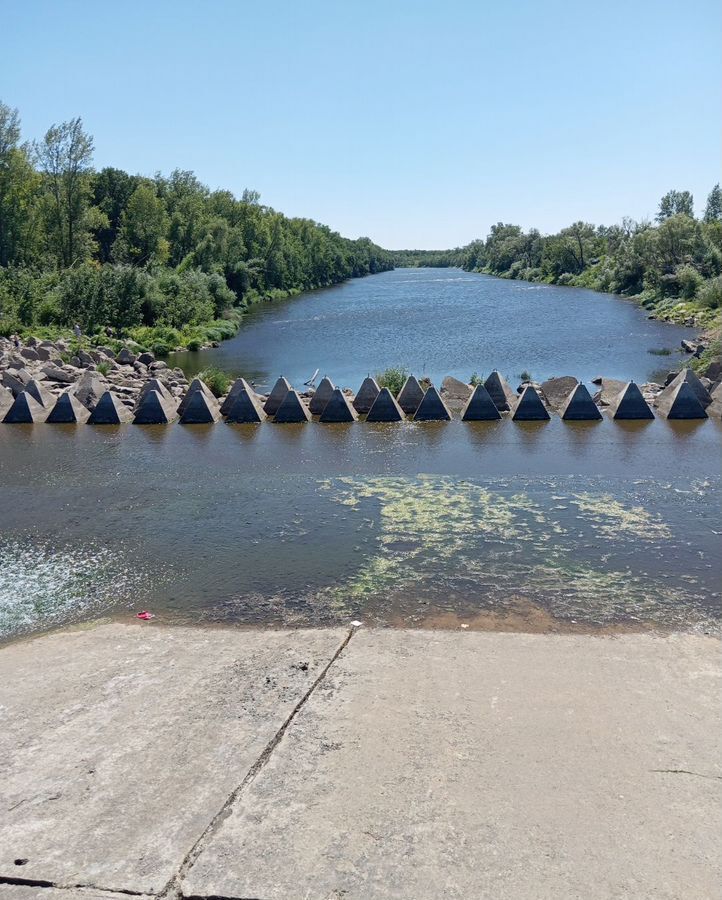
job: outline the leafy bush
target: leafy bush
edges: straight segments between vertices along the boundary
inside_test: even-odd
[[[197,352],[201,348],[202,344],[201,340],[197,338],[192,338],[186,342],[186,346],[189,351]]]
[[[702,285],[697,292],[697,300],[702,307],[708,309],[717,309],[722,308],[722,276],[718,276],[709,280]]]
[[[472,387],[476,387],[480,384],[483,384],[484,380],[483,374],[479,375],[477,372],[473,372],[470,378],[469,383]]]
[[[110,373],[111,369],[111,363],[108,361],[102,361],[96,365],[97,371],[104,376],[106,376]]]
[[[376,375],[376,380],[380,387],[387,387],[392,394],[397,395],[401,389],[408,375],[405,369],[398,367],[391,367]]]
[[[211,366],[198,373],[198,377],[204,382],[216,397],[220,397],[224,395],[228,392],[231,382],[231,378],[227,373],[216,367]]]

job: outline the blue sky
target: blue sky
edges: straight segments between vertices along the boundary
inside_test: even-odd
[[[388,248],[457,246],[484,235],[499,219],[551,232],[579,218],[610,224],[625,216],[653,217],[660,195],[670,188],[693,190],[698,209],[720,174],[721,54],[722,4],[708,0],[612,0],[593,4],[545,0],[508,2],[396,0],[312,0],[125,2],[118,4],[29,0],[1,0],[0,100],[20,109],[25,138],[39,138],[50,124],[80,115],[96,142],[95,162],[145,174],[190,168],[211,187],[259,190],[263,202],[289,214],[312,217],[351,237],[367,235]]]

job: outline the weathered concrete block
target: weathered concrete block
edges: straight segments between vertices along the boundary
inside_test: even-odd
[[[310,401],[309,408],[312,415],[321,415],[326,405],[330,400],[336,388],[328,377],[324,376],[314,393]]]
[[[287,392],[286,396],[277,410],[275,415],[274,422],[286,424],[308,422],[313,421],[310,412],[301,399],[297,392],[291,389]]]
[[[132,412],[111,391],[106,390],[91,413],[88,424],[95,425],[116,425],[131,422],[133,418]]]
[[[566,399],[561,408],[561,416],[564,421],[593,421],[602,419],[602,414],[594,402],[588,390],[584,384],[577,383]]]
[[[405,419],[405,415],[401,407],[391,393],[388,388],[384,387],[380,391],[367,416],[366,422],[397,422]]]
[[[78,399],[88,410],[92,411],[107,388],[107,384],[95,373],[86,371],[70,389]]]
[[[707,419],[708,415],[690,383],[682,379],[674,388],[668,388],[657,397],[656,402],[657,409],[667,418],[675,420],[682,419]]]
[[[197,392],[202,392],[208,400],[210,406],[218,407],[218,403],[216,398],[204,382],[198,378],[194,378],[191,382],[178,407],[178,415],[182,418],[186,408],[192,396]]]
[[[242,391],[245,391],[251,398],[256,397],[255,392],[249,383],[243,378],[238,378],[231,387],[228,394],[224,399],[220,407],[220,412],[222,416],[228,416],[235,403]]]
[[[630,381],[614,399],[609,406],[613,418],[620,420],[649,420],[655,418],[654,414],[644,398],[636,383]]]
[[[220,421],[221,416],[217,401],[213,396],[209,397],[204,390],[196,390],[189,396],[179,420],[181,425],[192,425],[213,424]]]
[[[706,408],[712,401],[710,393],[693,370],[689,368],[685,368],[676,375],[656,398],[654,402],[654,406],[669,408],[669,398],[678,386],[683,383],[688,384],[690,388],[702,406]]]
[[[72,392],[68,391],[62,394],[58,398],[48,416],[47,422],[51,424],[83,424],[87,423],[90,416],[89,411]]]
[[[256,394],[251,390],[246,388],[242,388],[236,393],[234,401],[230,408],[226,414],[229,422],[241,424],[257,424],[263,422],[266,418],[266,414]]]
[[[344,423],[356,421],[358,419],[358,415],[348,399],[339,388],[335,388],[329,400],[325,405],[319,421],[322,423]]]
[[[517,400],[516,395],[507,382],[496,369],[487,378],[484,383],[484,386],[499,411],[508,411],[516,404]]]
[[[501,419],[501,415],[487,390],[483,384],[478,384],[474,389],[472,394],[462,412],[462,421],[484,421],[497,420]]]
[[[139,409],[147,395],[152,391],[156,392],[165,400],[171,403],[176,404],[175,398],[167,386],[160,379],[153,377],[144,384],[140,391],[136,405],[136,409]]]
[[[292,386],[284,376],[280,376],[274,385],[264,405],[264,411],[269,416],[274,416],[285,399],[289,391],[293,390]]]
[[[452,417],[448,408],[435,388],[432,384],[426,391],[414,415],[414,421],[450,421]]]
[[[550,407],[559,413],[567,406],[568,401],[578,382],[578,378],[571,376],[562,376],[552,378],[545,380],[540,386],[541,396]]]
[[[424,391],[415,376],[409,375],[403,385],[396,399],[404,413],[411,415],[415,413],[424,398]]]
[[[380,392],[380,388],[376,380],[369,375],[363,381],[360,388],[353,401],[353,405],[357,412],[361,414],[365,414],[369,412],[376,398]]]
[[[719,384],[711,390],[710,395],[713,402],[708,406],[706,411],[709,417],[716,418],[722,418],[722,384]]]
[[[524,389],[517,401],[513,410],[512,419],[516,421],[548,421],[550,416],[539,395],[533,385],[529,384]]]
[[[14,400],[12,405],[5,415],[3,421],[6,424],[35,424],[45,422],[48,415],[48,410],[39,403],[30,393],[23,390]]]
[[[12,392],[7,388],[0,386],[0,422],[3,421],[5,415],[13,405],[14,399]]]
[[[55,405],[55,398],[40,382],[35,379],[31,379],[26,385],[25,390],[29,393],[44,407],[49,410]]]
[[[145,395],[137,407],[133,420],[133,424],[154,425],[162,425],[169,424],[177,418],[177,408],[173,400],[166,397],[156,390],[150,390]]]

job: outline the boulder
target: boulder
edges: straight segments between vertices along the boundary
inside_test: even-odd
[[[175,403],[171,398],[156,390],[152,389],[147,391],[138,405],[133,420],[133,424],[151,425],[168,424],[177,418],[177,408]]]
[[[228,394],[223,401],[220,407],[220,413],[224,416],[228,416],[236,401],[244,390],[248,396],[257,400],[258,398],[250,384],[243,378],[238,378],[233,384]]]
[[[114,425],[132,422],[133,416],[129,408],[124,405],[120,399],[107,389],[100,398],[97,404],[91,413],[88,423],[94,425]]]
[[[655,418],[654,414],[644,398],[638,386],[633,382],[628,382],[608,406],[613,418],[617,420],[649,420]]]
[[[497,408],[500,412],[508,411],[517,403],[517,397],[509,385],[497,370],[493,370],[484,383],[484,386]]]
[[[334,393],[335,387],[328,377],[324,376],[318,387],[313,393],[309,406],[310,412],[314,415],[321,415],[326,405],[329,401]]]
[[[361,414],[368,413],[380,391],[379,386],[375,379],[369,375],[363,381],[353,401],[353,405],[356,411]]]
[[[76,375],[66,369],[50,363],[42,367],[41,371],[46,375],[49,380],[67,384],[73,384],[76,378]]]
[[[474,389],[462,412],[462,421],[484,421],[497,420],[501,419],[501,414],[497,408],[488,392],[483,384],[478,384]]]
[[[602,405],[607,406],[611,404],[626,386],[625,382],[615,379],[603,378],[601,382],[601,389],[594,398]]]
[[[450,421],[452,417],[448,408],[435,387],[432,384],[425,393],[414,415],[414,421]]]
[[[256,424],[260,423],[266,419],[266,414],[258,397],[253,391],[244,387],[237,392],[230,408],[226,413],[229,422],[244,424]],[[220,411],[223,412],[223,406]]]
[[[588,390],[584,384],[577,383],[561,406],[560,410],[561,414],[561,418],[565,421],[597,421],[602,419],[602,414],[594,402]]]
[[[198,390],[191,394],[186,403],[182,414],[180,417],[180,424],[187,425],[213,424],[219,421],[221,417],[217,402],[214,397],[208,397],[205,392]]]
[[[19,352],[22,357],[27,360],[32,361],[36,361],[40,358],[37,350],[33,347],[22,347]]]
[[[310,412],[304,404],[296,391],[291,389],[287,393],[276,412],[274,422],[286,424],[293,423],[310,422],[312,419]]]
[[[685,368],[677,374],[657,397],[655,401],[655,406],[660,406],[660,402],[665,404],[666,409],[668,405],[667,399],[678,386],[682,383],[688,384],[702,406],[705,407],[711,403],[712,399],[708,390],[693,370],[689,368]]]
[[[529,384],[524,388],[515,405],[512,415],[512,419],[516,421],[548,421],[550,416],[539,394],[533,385]]]
[[[424,397],[424,392],[419,382],[413,375],[409,375],[403,385],[396,399],[403,412],[410,415],[415,413]]]
[[[319,420],[322,423],[344,423],[356,421],[358,418],[358,414],[345,395],[339,388],[335,388],[329,400],[325,404]]]
[[[280,376],[274,385],[264,405],[264,411],[269,416],[274,416],[292,387],[285,377]]]
[[[17,397],[25,388],[26,383],[32,379],[29,377],[25,378],[24,375],[30,373],[25,373],[25,370],[15,370],[12,374],[8,371],[2,372],[2,385],[13,394],[13,397]]]
[[[578,379],[572,376],[561,376],[548,379],[540,384],[541,395],[549,406],[557,412],[560,412],[566,405],[571,395],[578,383]]]
[[[45,422],[48,415],[48,410],[44,407],[28,392],[22,390],[14,400],[12,405],[5,415],[3,421],[6,424],[32,424]]]
[[[71,389],[74,394],[77,398],[91,413],[105,391],[107,386],[100,378],[97,374],[86,371],[74,385]]]
[[[675,420],[684,419],[705,419],[709,416],[690,383],[682,379],[678,384],[669,386],[664,392],[657,397],[656,405],[659,410],[666,418]],[[708,407],[712,402],[711,398]]]
[[[119,364],[124,365],[133,365],[137,358],[135,354],[130,351],[127,347],[123,347],[115,357],[115,361]]]
[[[681,347],[686,352],[698,356],[705,350],[705,345],[697,340],[692,341],[684,339],[681,342]]]
[[[395,422],[402,421],[405,417],[403,410],[391,393],[388,388],[384,387],[380,391],[367,415],[366,422]]]
[[[46,421],[50,424],[86,424],[90,416],[89,410],[85,407],[70,389],[59,396],[50,412]]]
[[[155,356],[150,352],[145,351],[139,354],[137,358],[137,361],[144,365],[148,366],[155,362]]]
[[[474,389],[468,384],[451,376],[446,376],[443,380],[441,386],[440,393],[445,402],[455,401],[459,401],[466,404]]]
[[[156,372],[164,370],[168,368],[167,362],[157,360],[149,364],[148,368],[152,371]]]
[[[100,361],[100,355],[96,353],[97,359],[90,353],[82,349],[79,349],[76,355],[78,360],[79,366],[85,368],[88,366]]]

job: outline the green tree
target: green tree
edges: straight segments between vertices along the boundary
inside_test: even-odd
[[[707,223],[718,222],[722,221],[722,191],[719,183],[714,186],[707,199],[704,216],[704,221]]]
[[[685,215],[694,219],[694,206],[692,194],[688,191],[679,192],[675,190],[671,190],[661,198],[656,219],[660,223],[673,216],[678,215]]]
[[[113,252],[114,258],[140,266],[146,266],[152,263],[164,264],[168,258],[169,248],[167,239],[168,219],[164,201],[156,195],[155,187],[147,182],[138,186],[130,197],[121,216],[119,233]]]
[[[36,211],[39,179],[28,157],[27,149],[19,144],[20,136],[20,121],[18,111],[0,102],[0,266],[36,261],[38,250],[38,236]]]

